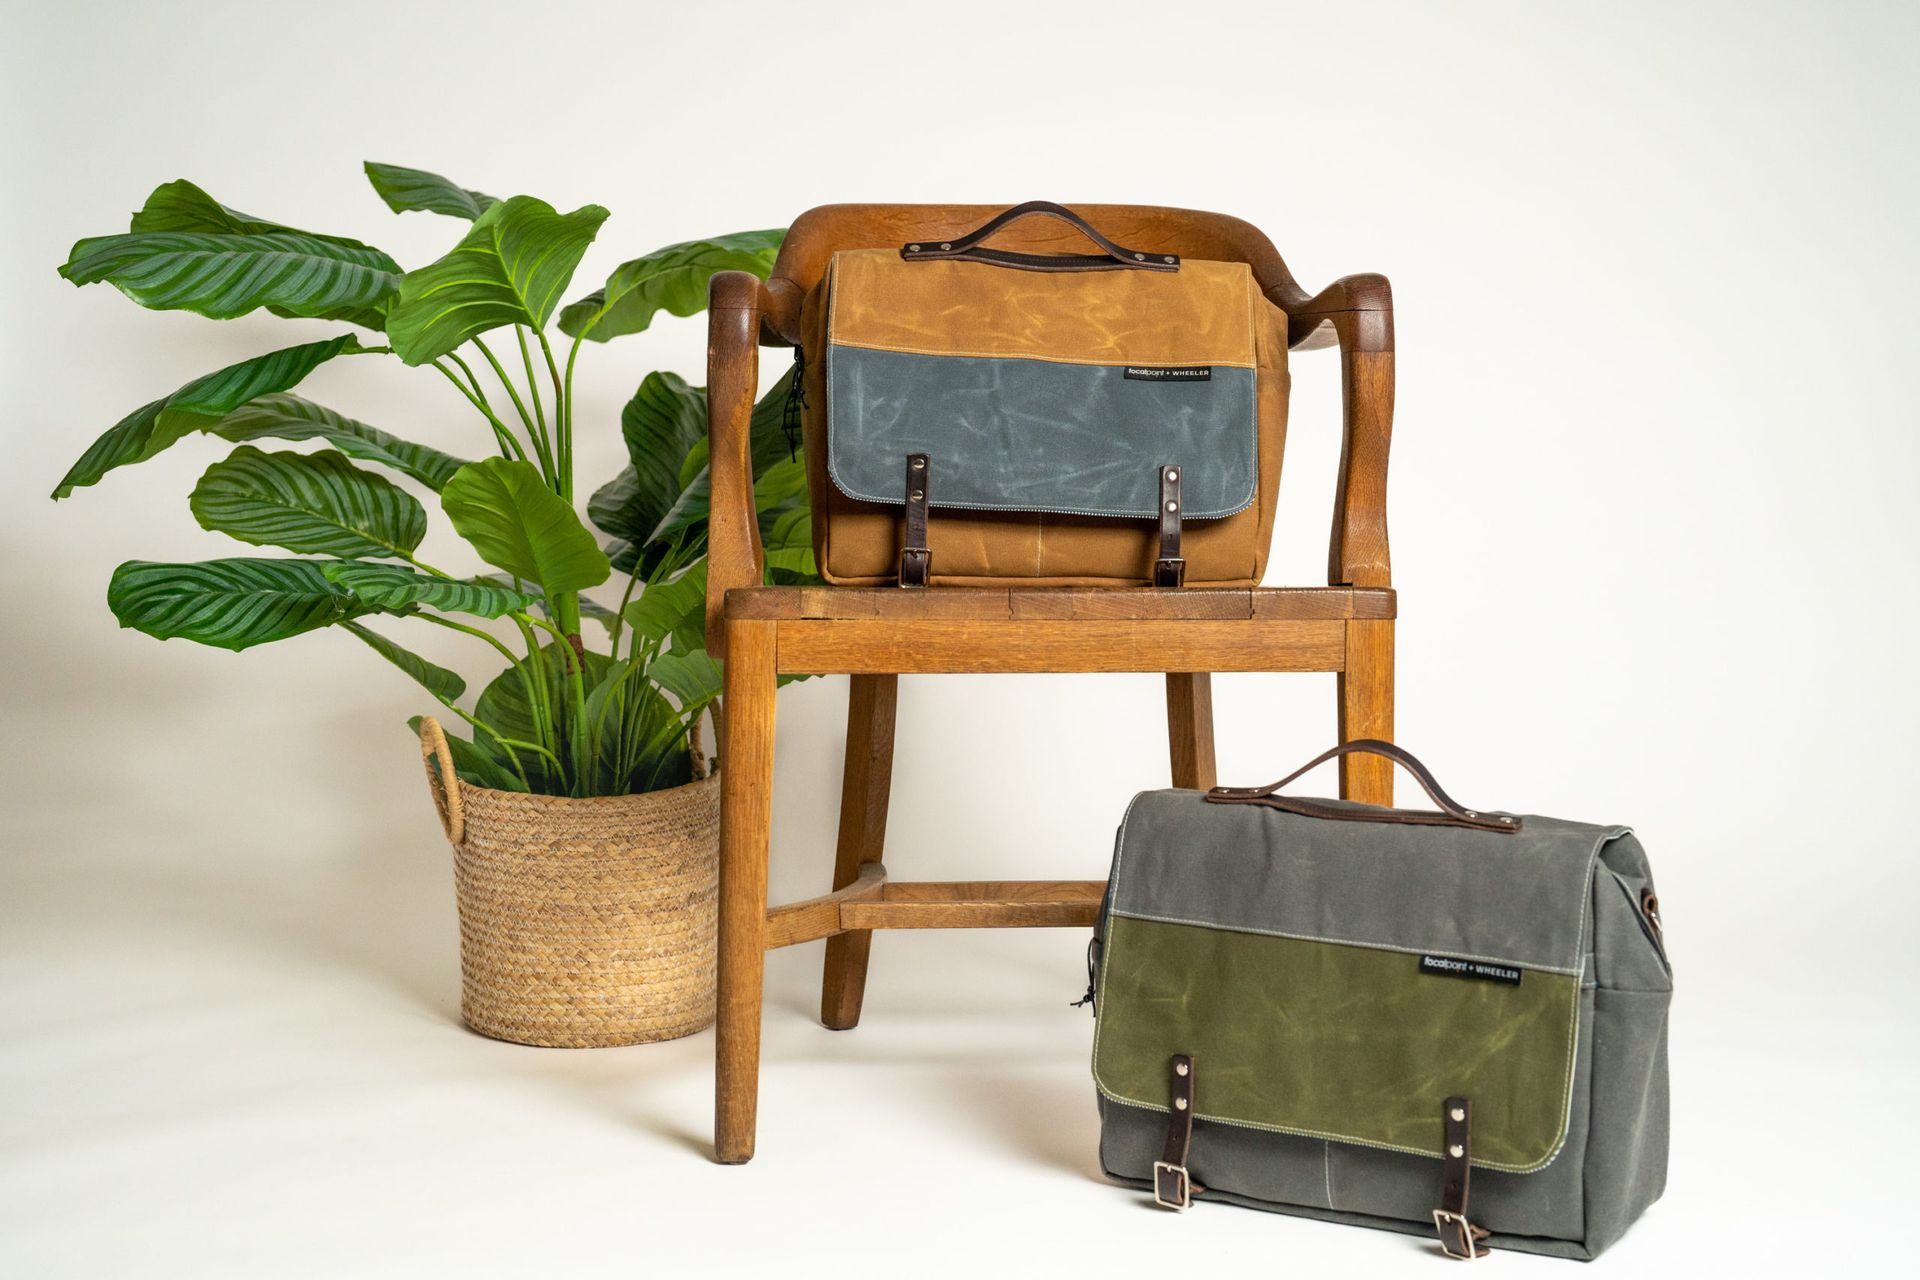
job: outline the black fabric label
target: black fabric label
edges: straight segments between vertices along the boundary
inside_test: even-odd
[[[1124,366],[1124,377],[1128,380],[1163,382],[1178,381],[1182,382],[1197,381],[1211,381],[1212,366]]]
[[[1490,962],[1433,955],[1422,955],[1418,961],[1421,973],[1493,982],[1514,986],[1520,985],[1522,977],[1522,969]]]

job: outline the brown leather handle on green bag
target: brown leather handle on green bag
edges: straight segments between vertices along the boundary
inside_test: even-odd
[[[950,241],[919,241],[902,246],[901,255],[904,260],[953,260],[978,261],[1017,269],[1043,271],[1080,271],[1130,269],[1178,271],[1181,259],[1176,255],[1125,249],[1096,230],[1087,220],[1064,206],[1045,201],[1031,201],[1009,208],[971,232]],[[981,242],[1018,219],[1038,215],[1065,221],[1104,250],[1099,254],[1035,254],[984,248]]]
[[[1409,753],[1391,743],[1374,739],[1357,739],[1332,748],[1275,783],[1253,788],[1214,787],[1205,797],[1207,802],[1226,804],[1256,804],[1303,816],[1332,820],[1460,827],[1509,835],[1522,829],[1521,817],[1490,814],[1468,809],[1448,796],[1424,765]],[[1378,755],[1393,761],[1411,773],[1440,811],[1436,812],[1377,808],[1350,808],[1276,794],[1283,788],[1330,759],[1357,753]]]

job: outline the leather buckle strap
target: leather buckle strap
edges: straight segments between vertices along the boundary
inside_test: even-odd
[[[1193,1125],[1194,1069],[1192,1058],[1181,1053],[1171,1058],[1169,1084],[1169,1124],[1161,1159],[1153,1165],[1155,1202],[1162,1206],[1176,1210],[1189,1208],[1196,1190],[1186,1166],[1191,1144]]]
[[[928,539],[930,460],[928,454],[916,453],[907,455],[905,493],[905,530],[900,561],[899,582],[901,587],[922,588],[929,584],[931,555]]]
[[[1470,1134],[1470,1101],[1463,1097],[1450,1097],[1443,1105],[1442,1187],[1441,1204],[1432,1214],[1443,1253],[1458,1260],[1474,1260],[1487,1255],[1491,1251],[1479,1242],[1491,1232],[1472,1223],[1468,1216],[1471,1163]]]
[[[1181,554],[1181,475],[1179,466],[1165,465],[1160,468],[1158,513],[1159,553],[1155,563],[1153,581],[1156,588],[1180,588],[1184,584],[1185,561]]]

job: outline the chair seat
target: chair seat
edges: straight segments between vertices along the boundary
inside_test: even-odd
[[[1149,588],[1034,587],[930,588],[804,586],[734,588],[727,593],[725,607],[729,619],[770,621],[883,619],[939,621],[1030,621],[1304,620],[1392,619],[1395,615],[1395,592],[1389,588],[1312,587],[1168,590]]]

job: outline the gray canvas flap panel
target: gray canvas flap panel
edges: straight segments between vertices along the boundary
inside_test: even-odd
[[[932,506],[1152,519],[1157,515],[1160,467],[1181,468],[1185,519],[1218,519],[1246,509],[1254,502],[1258,480],[1257,396],[1251,278],[1243,264],[1186,263],[1178,273],[1116,272],[1090,283],[1086,276],[1010,270],[981,263],[902,263],[897,254],[864,251],[838,254],[833,262],[826,362],[829,475],[841,492],[865,502],[903,503],[907,456],[928,455]],[[1107,309],[1087,303],[1085,293],[1094,288],[1125,296]],[[1205,313],[1208,323],[1196,331],[1191,317]]]

